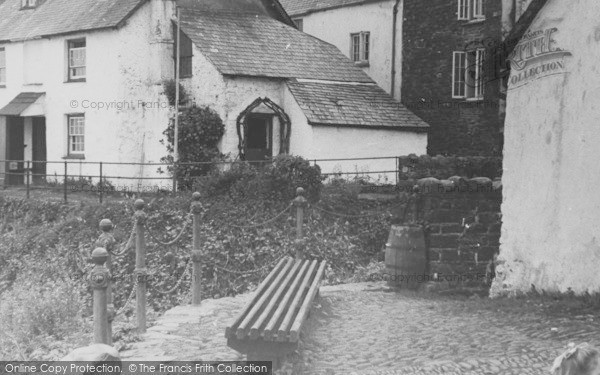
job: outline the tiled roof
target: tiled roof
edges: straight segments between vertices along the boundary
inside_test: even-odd
[[[422,120],[403,105],[392,98],[382,89],[375,85],[314,83],[302,82],[289,82],[288,86],[296,100],[312,125],[350,126],[376,128],[396,128],[400,130],[406,130],[427,131],[429,126]]]
[[[21,0],[6,0],[0,3],[0,41],[24,39],[99,29],[117,27],[124,21],[142,4],[148,0],[44,0],[37,8],[20,10]]]
[[[290,16],[299,16],[314,12],[354,5],[383,1],[385,0],[280,0],[280,2]]]
[[[214,12],[223,11],[233,11],[236,13],[251,13],[268,15],[282,22],[292,26],[294,25],[293,21],[291,20],[278,0],[194,0],[177,0],[177,5],[183,8],[194,9],[202,11],[210,11]]]
[[[26,110],[29,106],[37,101],[44,93],[25,92],[18,95],[9,103],[0,110],[0,116],[20,116],[22,112]]]
[[[245,14],[225,12],[201,12],[184,9],[181,13],[181,29],[223,75],[231,75],[282,78],[303,78],[351,82],[374,82],[364,72],[345,56],[334,46],[295,29],[267,16],[255,14]]]

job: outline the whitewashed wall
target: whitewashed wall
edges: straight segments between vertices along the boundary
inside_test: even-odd
[[[363,69],[381,87],[389,93],[391,92],[392,48],[393,20],[393,7],[396,1],[381,1],[339,8],[312,13],[302,17],[297,17],[303,19],[303,31],[334,45],[347,56],[350,57],[350,34],[363,31],[369,31],[371,44],[370,57],[370,66]],[[397,17],[396,34],[396,59],[395,98],[400,99],[402,56],[402,35],[403,5],[401,0]]]
[[[600,292],[600,274],[597,269],[600,262],[600,195],[597,190],[600,185],[599,145],[600,141],[600,71],[597,64],[600,59],[600,27],[596,21],[600,16],[597,0],[580,0],[567,7],[559,0],[550,0],[532,24],[530,31],[543,30],[554,27],[558,29],[553,35],[555,46],[573,54],[564,58],[565,73],[530,80],[527,84],[508,90],[505,135],[503,187],[504,201],[502,206],[503,224],[497,277],[492,288],[492,295],[511,294],[529,291],[533,285],[538,290],[567,292],[570,287],[575,293]],[[513,69],[511,79],[520,73]]]
[[[77,34],[46,39],[6,44],[7,68],[7,87],[0,90],[0,106],[4,106],[21,92],[45,92],[47,159],[51,161],[62,161],[67,154],[67,114],[84,113],[86,118],[85,139],[85,161],[102,162],[156,162],[167,152],[159,142],[168,123],[169,110],[166,99],[162,94],[162,79],[173,75],[172,63],[164,64],[165,59],[172,61],[172,51],[169,2],[155,0],[141,7],[121,29]],[[86,37],[86,82],[66,82],[66,40]],[[137,166],[107,166],[103,167],[105,174],[116,176],[154,176],[157,168],[149,167],[145,170]],[[82,164],[69,167],[69,174],[98,175],[98,166],[87,166]],[[113,180],[114,185],[125,185],[131,189],[141,183],[156,184],[152,181],[130,180]],[[48,173],[62,175],[63,167],[49,165]],[[29,60],[33,50],[40,55],[35,59]]]

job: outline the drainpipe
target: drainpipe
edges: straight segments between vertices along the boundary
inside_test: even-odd
[[[396,70],[396,49],[397,31],[396,33],[397,26],[397,22],[399,6],[401,0],[396,0],[395,4],[393,8],[393,19],[392,42],[392,48],[391,71],[391,95],[393,99],[395,92]]]

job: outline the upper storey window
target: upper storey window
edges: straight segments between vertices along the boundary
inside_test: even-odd
[[[484,0],[458,0],[458,20],[481,20],[485,19],[484,10]]]
[[[21,0],[21,9],[29,9],[34,8],[38,5],[39,1],[40,0]]]

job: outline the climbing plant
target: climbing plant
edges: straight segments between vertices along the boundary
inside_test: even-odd
[[[178,134],[178,145],[179,161],[167,169],[170,174],[176,173],[179,186],[183,189],[191,189],[195,179],[208,173],[212,168],[212,162],[223,157],[218,148],[218,144],[224,134],[225,126],[219,115],[211,108],[204,106],[194,106],[185,108],[179,113]],[[163,133],[167,139],[161,141],[167,148],[169,155],[161,158],[161,162],[174,163],[174,133],[175,117],[170,119],[168,127]],[[186,163],[205,163],[198,165],[190,165]]]

